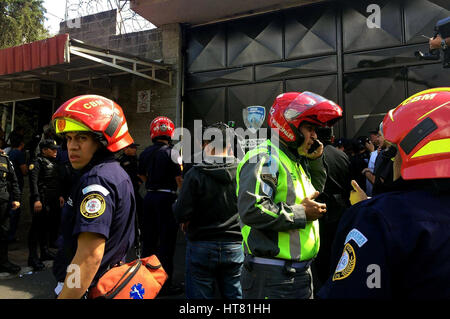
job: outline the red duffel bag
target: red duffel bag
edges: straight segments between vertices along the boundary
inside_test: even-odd
[[[95,287],[89,288],[88,299],[100,298],[109,299],[154,299],[157,295],[168,277],[159,260],[155,255],[149,257],[137,259],[131,262],[113,267],[101,276]]]

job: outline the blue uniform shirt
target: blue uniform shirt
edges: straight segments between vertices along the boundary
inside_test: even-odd
[[[139,158],[138,173],[140,175],[146,175],[147,179],[146,186],[147,190],[153,190],[162,189],[176,191],[177,187],[175,177],[181,176],[181,160],[178,153],[169,145],[167,145],[161,142],[156,142],[156,143],[146,148],[141,154]],[[176,162],[180,159],[180,163]]]
[[[99,270],[94,278],[93,285],[109,266],[124,260],[129,248],[133,245],[135,233],[135,211],[136,207],[133,186],[128,175],[122,168],[119,163],[112,158],[107,158],[94,166],[82,175],[73,190],[63,209],[62,216],[62,224],[63,246],[66,253],[66,260],[70,263],[76,253],[78,235],[83,232],[98,233],[106,238],[104,255]]]
[[[354,205],[345,212],[339,225],[333,245],[331,260],[331,276],[319,292],[318,297],[324,298],[450,298],[450,196],[449,192],[438,195],[430,191],[410,188],[410,190],[386,193]],[[411,185],[411,182],[399,181],[405,185]]]
[[[8,154],[10,160],[13,164],[18,181],[20,190],[23,191],[24,183],[24,177],[20,168],[21,165],[25,165],[26,163],[25,152],[18,149],[11,149],[9,153]]]

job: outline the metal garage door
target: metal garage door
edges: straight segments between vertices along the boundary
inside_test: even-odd
[[[371,0],[367,1],[334,1],[221,23],[186,29],[186,95],[184,111],[184,126],[191,129],[194,119],[201,119],[208,123],[219,121],[236,121],[236,126],[244,127],[241,110],[248,105],[264,105],[268,111],[275,97],[282,92],[310,90],[334,100],[344,108],[345,117],[336,127],[336,135],[350,137],[365,135],[379,124],[387,110],[394,107],[411,94],[426,88],[450,85],[450,69],[443,69],[441,62],[419,61],[413,53],[418,50],[428,51],[428,45],[422,34],[432,36],[435,22],[450,15],[450,2],[418,0],[398,1]],[[370,4],[376,4],[380,10],[380,28],[368,26],[367,21],[374,11],[367,11]]]

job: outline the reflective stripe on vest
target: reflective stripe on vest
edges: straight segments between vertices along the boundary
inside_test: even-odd
[[[268,140],[246,154],[238,166],[237,173],[237,195],[239,192],[239,178],[241,169],[248,160],[253,157],[264,153],[268,154],[270,159],[276,161],[276,163],[270,163],[278,168],[278,176],[277,187],[273,201],[276,204],[284,201],[287,205],[300,204],[304,198],[313,194],[315,190],[305,172],[299,163],[294,162],[285,154]],[[279,249],[279,253],[273,257],[283,259],[299,261],[308,260],[315,257],[319,249],[319,225],[318,220],[311,222],[307,222],[304,229],[293,230],[281,232],[278,232],[278,242],[276,244]],[[248,238],[252,230],[250,226],[244,225],[241,221],[241,229],[243,240],[244,251],[251,254],[251,248],[248,244]],[[266,159],[263,159],[258,170],[258,177],[254,194],[259,197],[260,176]],[[275,218],[279,217],[274,213],[263,208],[258,202],[254,205],[263,212]]]

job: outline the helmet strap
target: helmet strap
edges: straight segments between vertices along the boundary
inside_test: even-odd
[[[292,124],[290,123],[288,123],[294,135],[295,139],[295,140],[291,142],[287,142],[288,145],[288,147],[296,151],[294,152],[296,155],[298,147],[300,147],[303,143],[305,139],[304,135],[303,135],[299,129]],[[300,123],[299,128],[301,124],[302,123]]]
[[[102,133],[98,132],[92,132],[97,140],[98,140],[99,143],[106,148],[108,146],[108,142]]]

